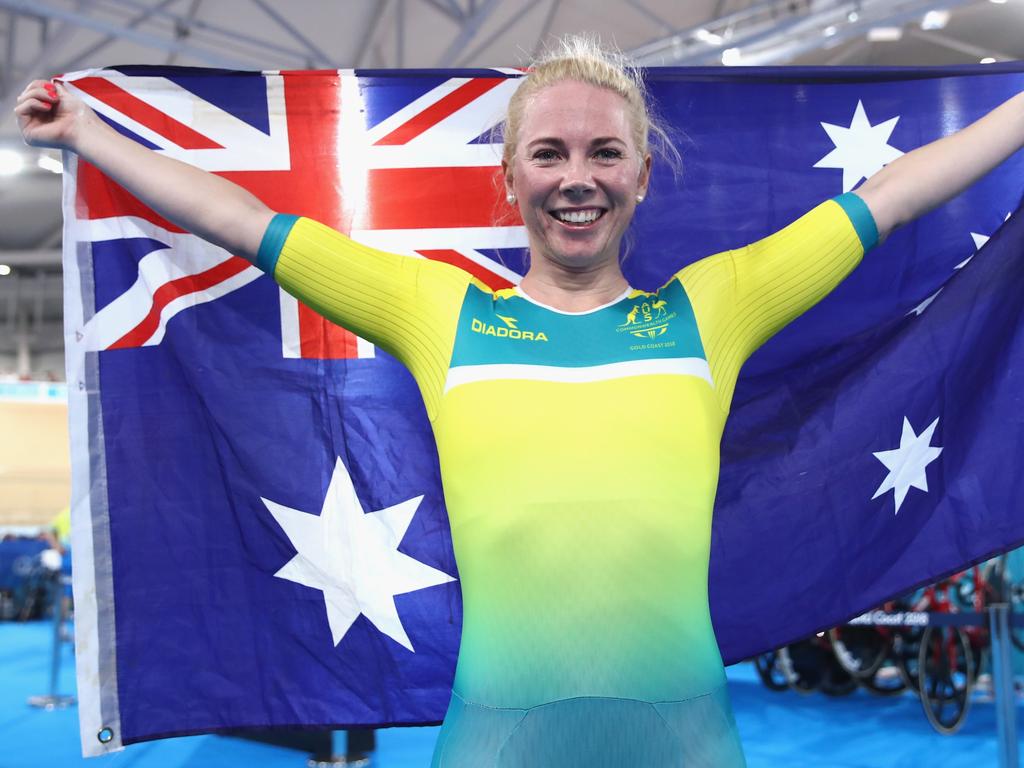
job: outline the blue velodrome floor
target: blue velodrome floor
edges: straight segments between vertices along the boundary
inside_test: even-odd
[[[757,681],[751,665],[741,664],[729,669],[731,693],[750,768],[825,766],[833,768],[883,768],[933,766],[945,768],[980,768],[997,765],[996,725],[993,704],[975,700],[964,728],[955,736],[943,737],[931,731],[915,698],[878,699],[862,692],[841,699],[768,692]],[[45,712],[27,707],[27,697],[48,692],[52,630],[50,622],[0,623],[0,768],[65,768],[82,765],[121,768],[224,768],[259,765],[263,768],[305,768],[307,754],[228,737],[204,735],[134,745],[114,755],[85,762],[80,756],[75,709]],[[437,728],[379,730],[373,764],[377,768],[420,768],[428,765]],[[73,659],[69,645],[64,644],[60,693],[74,691]]]

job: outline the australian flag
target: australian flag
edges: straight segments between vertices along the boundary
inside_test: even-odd
[[[438,722],[447,706],[460,632],[460,594],[429,423],[411,376],[385,352],[316,316],[243,260],[174,227],[82,161],[67,157],[65,197],[66,340],[72,428],[76,630],[83,751],[91,756],[162,736],[270,725],[344,727]],[[1024,522],[1015,508],[1024,491],[1015,463],[1024,435],[1024,219],[1016,213],[1024,188],[1024,156],[1017,155],[962,196],[888,238],[834,293],[755,353],[740,378],[725,436],[712,546],[711,608],[723,656],[731,662],[839,623],[896,594],[1023,542]],[[456,264],[497,289],[517,283],[524,271],[526,233],[501,198],[499,120],[522,74],[517,70],[257,72],[125,67],[64,76],[102,118],[137,142],[241,183],[278,211],[312,216],[380,249]],[[685,158],[681,174],[655,161],[653,186],[633,225],[626,277],[637,287],[653,289],[691,260],[755,241],[869,177],[903,153],[960,128],[1024,88],[1024,65],[922,70],[770,69],[663,69],[645,73],[659,113]]]

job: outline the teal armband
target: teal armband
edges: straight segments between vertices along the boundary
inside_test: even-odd
[[[849,217],[860,240],[865,253],[878,244],[878,233],[877,226],[868,206],[859,196],[852,192],[848,192],[833,198],[843,209]]]
[[[282,248],[291,230],[299,217],[295,215],[278,213],[274,216],[267,228],[260,245],[255,261],[255,265],[268,274],[273,275]]]

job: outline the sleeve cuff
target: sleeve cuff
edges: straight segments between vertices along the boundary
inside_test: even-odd
[[[268,274],[273,275],[281,251],[289,234],[299,217],[295,215],[278,213],[273,217],[264,234],[255,261],[255,265]]]
[[[852,192],[848,192],[833,198],[843,209],[849,218],[861,242],[865,253],[878,244],[878,233],[877,226],[868,206],[859,196]]]

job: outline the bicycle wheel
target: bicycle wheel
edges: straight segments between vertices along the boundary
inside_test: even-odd
[[[890,635],[872,626],[848,625],[835,628],[828,632],[834,654],[839,664],[852,676],[859,679],[872,678],[890,651],[892,642]]]
[[[822,660],[824,664],[822,677],[820,681],[819,688],[822,694],[832,697],[839,697],[852,694],[858,687],[858,680],[848,673],[839,663],[834,654],[822,653]]]
[[[901,628],[894,641],[893,655],[896,661],[899,673],[907,687],[915,693],[919,693],[920,686],[918,668],[918,663],[923,629],[917,627]]]
[[[924,630],[919,651],[920,696],[926,717],[937,732],[951,735],[962,726],[970,705],[970,695],[973,682],[972,655],[969,640],[960,628],[932,626]]]
[[[759,655],[753,659],[758,675],[765,687],[773,691],[783,691],[788,690],[789,686],[785,672],[781,665],[778,651],[773,650]]]
[[[809,640],[805,640],[779,648],[779,661],[786,675],[789,687],[801,694],[810,694],[820,686],[824,675],[823,652],[821,648]]]

